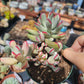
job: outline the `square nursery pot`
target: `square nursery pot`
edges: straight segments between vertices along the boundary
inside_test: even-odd
[[[46,70],[46,68],[44,68],[44,69],[42,68],[41,70],[40,68],[43,67],[39,65],[39,66],[36,67],[36,66],[34,66],[32,62],[29,62],[30,67],[32,65],[33,67],[32,68],[28,68],[26,70],[30,79],[31,79],[36,82],[37,84],[51,84],[52,83],[52,84],[61,84],[61,83],[64,83],[67,82],[68,84],[75,84],[76,78],[75,79],[73,78],[75,76],[75,73],[77,72],[73,65],[70,63],[71,64],[71,67],[68,75],[66,76],[67,77],[62,79],[61,81],[58,80],[61,79],[61,76],[64,76],[62,74],[65,74],[65,71],[64,70],[63,71],[59,71],[59,72],[52,72],[51,69],[48,67],[48,69]],[[56,74],[58,74],[57,76],[58,76],[58,78],[55,77],[55,79],[52,78],[53,76],[56,76]],[[67,62],[68,62],[64,57],[63,59]],[[47,79],[51,79],[51,81]],[[66,48],[66,46],[63,47]],[[47,72],[50,72],[47,74]],[[54,73],[54,75],[52,75]],[[38,74],[40,75],[38,76]],[[40,72],[40,71],[42,71]],[[55,74],[55,73],[57,73]],[[48,75],[46,76],[46,75]],[[46,77],[44,78],[44,77]],[[45,80],[47,80],[45,81]],[[31,64],[31,65],[30,64]],[[40,66],[40,67],[39,67]],[[52,76],[51,75],[52,75]],[[76,84],[77,84],[77,83]]]

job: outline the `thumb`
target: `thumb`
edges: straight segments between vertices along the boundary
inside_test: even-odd
[[[68,60],[74,64],[81,70],[84,72],[84,53],[74,51],[72,48],[68,48],[64,50],[63,49],[62,55]]]

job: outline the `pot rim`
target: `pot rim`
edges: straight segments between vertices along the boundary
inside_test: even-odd
[[[66,79],[65,79],[59,83],[57,84],[60,84],[68,79],[71,75],[73,71],[73,65],[71,65],[71,69],[69,73],[69,74]],[[39,83],[32,78],[29,74],[28,67],[26,70],[28,74],[28,75],[31,79],[39,84],[41,83]],[[66,45],[63,45],[63,49],[68,48]]]

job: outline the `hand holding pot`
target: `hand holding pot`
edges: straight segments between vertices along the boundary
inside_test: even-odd
[[[62,53],[65,58],[74,64],[81,70],[84,72],[84,35],[78,37],[70,48],[65,49]]]

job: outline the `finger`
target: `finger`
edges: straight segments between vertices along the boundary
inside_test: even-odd
[[[72,48],[76,51],[81,52],[81,47],[83,47],[84,45],[84,35],[83,35],[79,37],[75,40],[75,41],[71,47]]]
[[[84,53],[80,53],[75,51],[71,48],[66,48],[68,49],[65,49],[62,53],[65,58],[74,64],[81,70],[84,72]]]
[[[76,57],[74,51],[73,53],[73,49],[72,48],[68,48],[62,51],[62,55],[68,60],[71,62],[73,62],[75,57]],[[72,56],[73,56],[73,57],[72,58]]]

